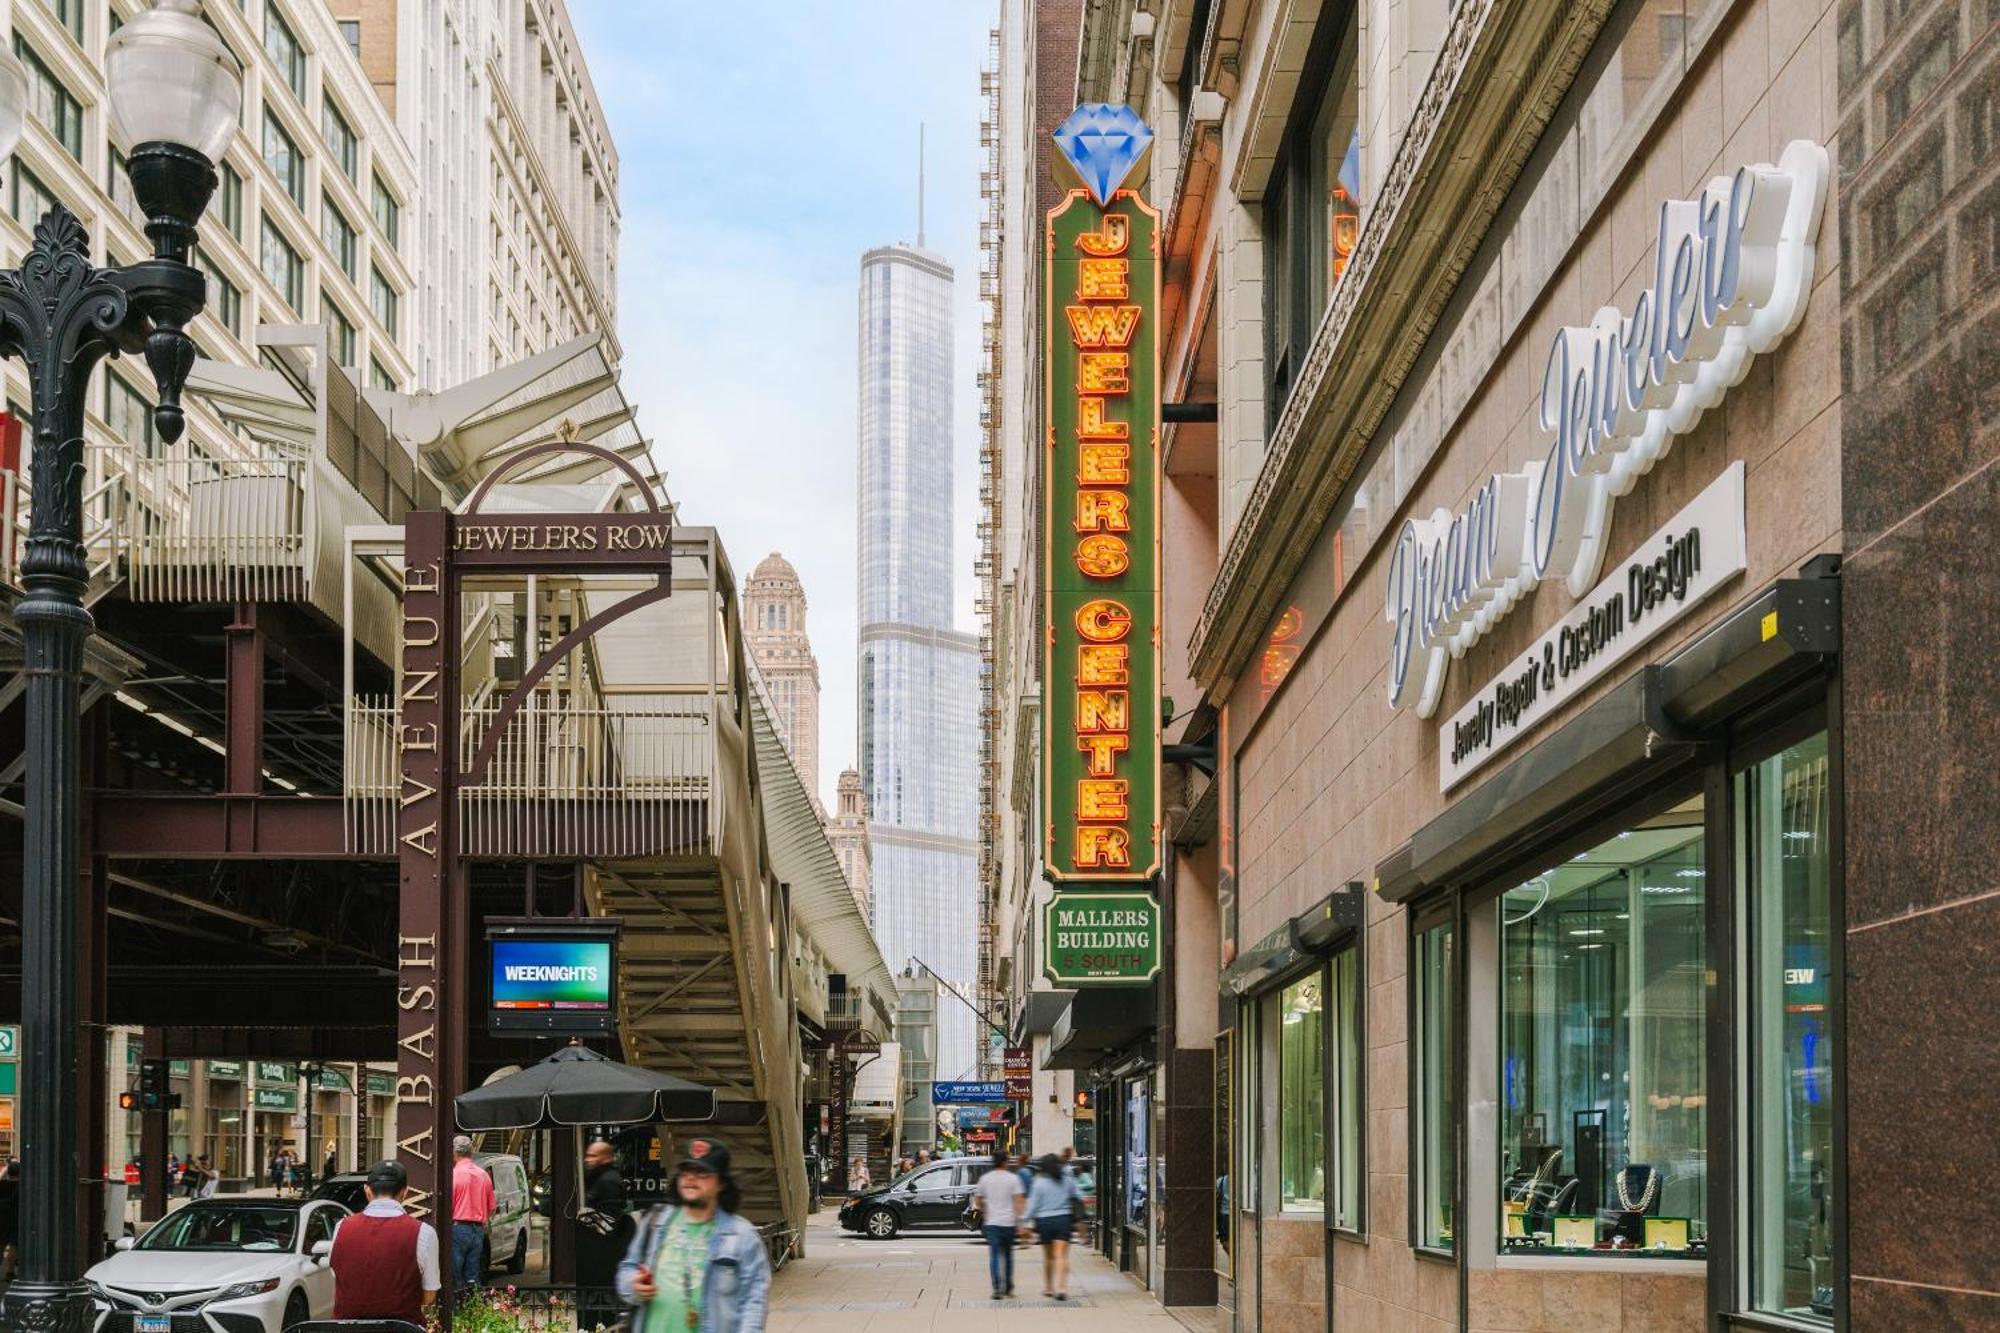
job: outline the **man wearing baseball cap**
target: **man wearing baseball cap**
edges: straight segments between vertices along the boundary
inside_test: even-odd
[[[440,1281],[437,1231],[407,1213],[403,1203],[408,1191],[408,1175],[395,1160],[384,1160],[369,1169],[365,1187],[369,1202],[362,1212],[342,1219],[335,1233],[329,1262],[334,1274],[334,1319],[396,1319],[422,1325],[424,1309],[436,1302]]]
[[[730,1150],[719,1140],[701,1135],[690,1140],[678,1165],[675,1186],[676,1203],[656,1205],[647,1212],[615,1278],[619,1295],[636,1309],[632,1333],[764,1333],[771,1273],[763,1241],[754,1226],[734,1213],[741,1196],[729,1173]]]

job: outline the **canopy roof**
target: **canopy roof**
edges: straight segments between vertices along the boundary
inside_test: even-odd
[[[709,1120],[715,1115],[716,1095],[712,1089],[672,1075],[623,1064],[579,1044],[568,1045],[534,1065],[459,1096],[454,1102],[458,1128],[479,1131]]]

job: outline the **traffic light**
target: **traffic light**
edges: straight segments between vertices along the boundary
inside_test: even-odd
[[[138,1092],[121,1094],[120,1107],[127,1110],[158,1111],[177,1109],[180,1105],[180,1096],[169,1092],[170,1063],[164,1059],[145,1059],[140,1063],[140,1084]]]
[[[1094,1091],[1088,1089],[1075,1091],[1075,1105],[1077,1109],[1092,1109],[1094,1105]]]

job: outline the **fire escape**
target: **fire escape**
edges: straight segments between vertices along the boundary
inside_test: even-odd
[[[1004,999],[996,983],[1001,865],[999,852],[1000,742],[995,625],[999,604],[1000,539],[1004,502],[1001,486],[1001,362],[1003,338],[1000,287],[1001,254],[1000,93],[1000,33],[992,30],[979,81],[984,104],[980,132],[982,154],[979,293],[982,305],[983,358],[978,375],[981,437],[977,575],[980,658],[980,800],[978,854],[979,918],[977,994],[988,1013],[1004,1013]],[[995,1077],[990,1042],[981,1041],[981,1077]]]

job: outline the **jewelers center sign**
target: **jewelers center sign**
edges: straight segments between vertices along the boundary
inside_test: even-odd
[[[1043,919],[1045,975],[1055,986],[1084,987],[1148,984],[1158,973],[1161,965],[1160,912],[1151,892],[1070,890],[1056,893],[1045,905]]]
[[[1159,866],[1159,590],[1158,215],[1131,190],[1117,187],[1142,158],[1151,134],[1128,108],[1100,104],[1080,108],[1055,136],[1057,148],[1085,182],[1047,215],[1045,303],[1046,437],[1043,552],[1047,628],[1043,746],[1046,874],[1053,881],[1149,881]]]
[[[1695,200],[1669,200],[1660,209],[1653,270],[1629,311],[1603,306],[1588,325],[1565,327],[1553,339],[1539,396],[1539,422],[1550,438],[1546,454],[1515,472],[1489,476],[1464,509],[1406,520],[1390,553],[1384,615],[1393,626],[1388,677],[1391,706],[1414,702],[1420,717],[1434,716],[1449,662],[1475,644],[1544,579],[1561,578],[1584,615],[1623,574],[1598,587],[1613,505],[1746,374],[1753,357],[1774,348],[1798,325],[1811,290],[1829,162],[1824,147],[1801,139],[1787,145],[1776,164],[1755,164],[1711,181]],[[1498,748],[1502,710],[1495,706],[1493,740],[1476,744],[1447,723],[1440,736],[1440,787],[1450,788]],[[1705,581],[1720,567],[1715,547],[1700,550]],[[1687,536],[1687,524],[1678,519],[1662,536]],[[1635,560],[1648,563],[1660,555],[1650,544]],[[1511,730],[1517,735],[1534,721],[1525,713]]]

